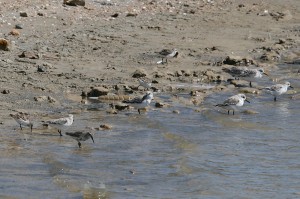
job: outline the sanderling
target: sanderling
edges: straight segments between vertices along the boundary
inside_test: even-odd
[[[266,74],[263,68],[256,68],[238,67],[233,67],[231,68],[223,68],[224,71],[230,74],[235,77],[240,77],[253,79],[251,78],[262,78],[263,74],[268,76],[267,72]],[[250,87],[252,87],[252,83],[250,80]]]
[[[216,106],[223,107],[231,107],[228,110],[228,116],[230,112],[231,109],[233,112],[233,116],[234,114],[234,107],[237,106],[243,106],[244,102],[245,101],[249,103],[250,103],[247,99],[245,95],[243,94],[238,94],[230,97],[221,104],[217,104]]]
[[[62,136],[61,129],[59,128],[71,126],[73,122],[73,115],[71,114],[69,114],[68,117],[60,118],[46,121],[42,121],[46,124],[48,124],[52,126],[56,126],[58,129],[58,134],[59,132],[60,136]]]
[[[21,112],[18,113],[14,114],[10,114],[10,115],[20,126],[21,131],[22,129],[22,125],[25,126],[31,127],[30,128],[32,133],[33,124],[29,116],[29,114]]]
[[[161,64],[168,63],[168,58],[170,58],[177,57],[179,53],[178,53],[177,49],[172,49],[171,51],[166,49],[164,49],[158,53],[163,56],[164,56],[161,61],[158,61],[157,64]],[[165,62],[164,60],[165,58]]]
[[[274,101],[276,101],[277,96],[278,96],[287,92],[288,88],[293,88],[290,84],[289,82],[285,82],[284,84],[277,84],[270,87],[262,88],[265,90],[270,93],[274,96]]]
[[[139,79],[138,78],[139,83],[139,86],[141,86],[147,89],[150,89],[152,84],[151,82],[146,82],[145,80]]]
[[[153,98],[153,93],[151,91],[147,91],[145,95],[141,98],[137,97],[131,100],[125,100],[121,102],[128,104],[130,106],[132,106],[138,109],[139,115],[140,113],[140,109],[145,109],[151,102]]]
[[[94,144],[94,140],[92,134],[89,132],[84,132],[78,131],[76,132],[66,132],[66,135],[68,135],[72,137],[73,139],[77,140],[79,148],[81,148],[81,144],[80,141],[85,141],[89,139],[90,137],[92,140]]]

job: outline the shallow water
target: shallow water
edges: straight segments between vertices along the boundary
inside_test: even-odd
[[[162,93],[155,96],[171,103],[170,108],[156,109],[152,105],[150,110],[144,114],[138,115],[137,110],[123,111],[116,115],[105,114],[105,104],[88,104],[78,108],[73,129],[83,129],[87,126],[97,127],[101,124],[107,124],[112,125],[113,129],[105,131],[94,131],[95,145],[90,139],[82,143],[83,148],[79,149],[76,141],[66,136],[59,137],[54,129],[44,129],[38,128],[31,134],[28,129],[20,131],[14,121],[2,126],[0,136],[2,141],[0,155],[1,167],[0,198],[69,198],[296,198],[300,197],[300,147],[299,143],[300,137],[299,131],[300,101],[290,99],[288,95],[280,96],[277,102],[273,102],[272,96],[266,94],[258,95],[247,95],[252,102],[237,110],[234,116],[213,106],[235,93],[220,93],[209,96],[201,107],[201,112],[194,111],[200,107],[183,105],[170,100],[170,96]],[[300,87],[299,77],[295,76],[290,81],[298,92]],[[243,114],[242,110],[253,110],[258,114]],[[261,81],[266,86],[273,83],[269,81]],[[179,110],[180,114],[174,114],[172,110]],[[282,73],[289,72],[285,67]]]

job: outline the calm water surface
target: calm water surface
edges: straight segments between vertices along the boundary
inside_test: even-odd
[[[80,114],[75,114],[75,123],[73,129],[83,129],[87,126],[97,127],[101,124],[108,124],[113,126],[112,130],[94,132],[95,145],[91,140],[83,142],[83,148],[79,150],[76,141],[66,136],[59,137],[54,129],[35,129],[33,134],[28,134],[29,130],[23,130],[24,134],[17,128],[15,122],[3,125],[0,136],[2,141],[0,154],[1,167],[0,182],[1,198],[300,198],[300,135],[299,131],[300,105],[300,100],[291,100],[288,95],[279,97],[277,102],[273,102],[273,97],[266,94],[258,95],[248,95],[251,102],[238,110],[234,116],[229,115],[213,106],[235,93],[219,93],[209,96],[201,107],[204,111],[196,112],[199,107],[187,106],[171,101],[170,96],[161,94],[156,96],[171,104],[171,108],[157,109],[153,107],[146,114],[138,115],[137,111],[124,111],[117,115],[106,114],[101,104],[87,105]],[[300,87],[299,78],[295,76],[290,81],[298,92]],[[243,114],[242,110],[254,110],[258,114]],[[172,110],[179,110],[181,114],[173,114]],[[266,81],[262,84],[271,85],[271,81]]]

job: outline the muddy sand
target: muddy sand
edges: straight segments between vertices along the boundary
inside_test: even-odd
[[[259,0],[249,1],[235,0],[197,1],[191,0],[175,1],[151,0],[141,1],[137,0],[129,1],[86,1],[86,6],[73,6],[63,5],[63,1],[59,0],[50,1],[36,0],[32,1],[15,0],[0,2],[0,41],[1,97],[1,120],[2,125],[12,121],[8,114],[18,111],[28,112],[32,114],[44,114],[60,112],[64,114],[75,112],[82,103],[81,98],[82,91],[88,92],[91,87],[101,87],[112,94],[129,95],[141,95],[145,92],[143,88],[138,86],[137,78],[141,77],[152,82],[153,90],[170,93],[197,91],[198,97],[188,98],[198,106],[208,93],[228,89],[237,89],[227,81],[231,76],[223,71],[223,67],[236,65],[262,67],[270,74],[276,70],[278,62],[292,62],[299,59],[300,53],[299,45],[300,27],[300,1],[296,0]],[[216,85],[213,89],[207,90],[186,87],[178,89],[175,85],[180,83],[197,84],[211,84]],[[168,58],[168,63],[158,64],[164,56],[158,53],[165,49],[178,49],[178,57]]]

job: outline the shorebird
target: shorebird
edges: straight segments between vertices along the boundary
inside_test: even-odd
[[[29,117],[29,114],[27,113],[19,112],[15,114],[10,114],[10,115],[20,126],[21,131],[22,129],[22,125],[25,126],[31,127],[30,128],[32,133],[33,124]]]
[[[58,133],[59,133],[61,137],[62,135],[60,127],[61,128],[71,126],[73,123],[73,115],[71,114],[69,114],[68,117],[60,118],[46,121],[42,121],[46,124],[50,124],[48,125],[55,126],[57,129],[58,127]]]
[[[178,53],[177,49],[172,49],[171,51],[166,49],[164,49],[158,53],[163,56],[165,57],[162,57],[162,60],[157,62],[157,64],[161,64],[168,63],[168,58],[170,58],[177,57],[179,53]],[[165,58],[165,62],[164,60]]]
[[[151,91],[147,91],[145,95],[141,98],[137,97],[131,100],[125,100],[121,102],[125,103],[128,104],[128,105],[138,109],[139,115],[140,113],[140,109],[145,109],[151,102],[153,98],[153,93]]]
[[[89,132],[84,132],[78,131],[76,132],[66,132],[66,135],[68,135],[72,137],[73,139],[77,140],[79,148],[81,148],[81,142],[79,141],[85,141],[89,139],[90,137],[92,140],[94,144],[94,140],[92,134]]]
[[[270,87],[262,88],[274,96],[274,101],[278,100],[277,99],[277,96],[281,95],[287,92],[288,88],[293,88],[290,84],[289,82],[285,82],[284,84],[277,84]]]
[[[247,79],[262,78],[263,74],[268,76],[267,72],[266,74],[263,68],[256,68],[238,67],[233,67],[231,68],[223,68],[223,72],[224,71],[230,74],[234,77],[242,77]],[[252,87],[252,83],[250,80],[249,86]]]
[[[247,99],[245,95],[243,94],[238,94],[230,97],[221,104],[217,104],[216,106],[227,108],[226,107],[228,108],[228,116],[230,112],[231,109],[233,112],[233,116],[234,114],[234,107],[239,106],[237,107],[243,106],[243,105],[245,101],[249,103],[250,103]]]
[[[147,89],[150,89],[152,85],[152,84],[153,83],[149,82],[144,81],[146,80],[138,79],[139,83],[139,86],[141,86]]]

